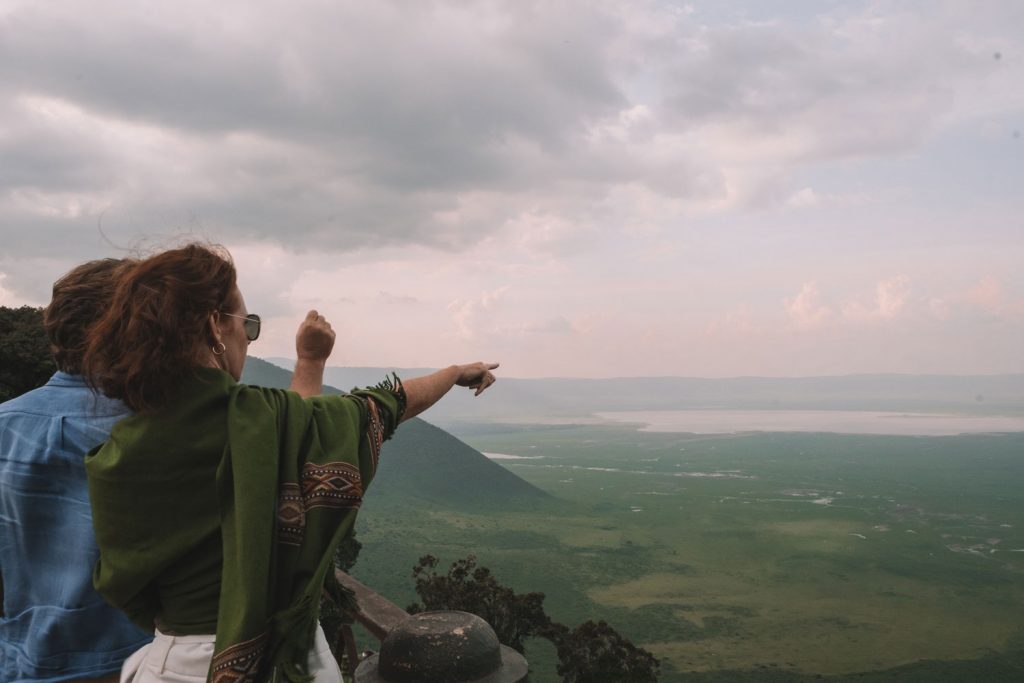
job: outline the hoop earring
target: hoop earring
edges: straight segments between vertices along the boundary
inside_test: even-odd
[[[221,355],[225,352],[226,348],[225,344],[222,342],[217,342],[211,349],[214,355]]]

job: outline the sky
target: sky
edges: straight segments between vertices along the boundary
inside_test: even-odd
[[[429,368],[476,360],[500,361],[507,377],[796,376],[871,373],[983,374],[1024,372],[1024,8],[1019,0],[742,1],[333,0],[154,2],[0,0],[0,305],[46,305],[52,282],[79,262],[103,256],[140,256],[196,239],[224,244],[233,255],[248,308],[265,319],[251,355],[294,357],[294,329],[310,308],[327,316],[338,335],[331,365]]]

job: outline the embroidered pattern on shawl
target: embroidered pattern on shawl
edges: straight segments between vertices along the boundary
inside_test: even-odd
[[[358,467],[346,462],[340,461],[319,465],[308,461],[303,467],[302,499],[306,511],[318,507],[359,508],[363,495],[362,481]]]
[[[367,408],[368,422],[366,432],[369,443],[374,469],[378,467],[381,449],[385,440],[385,433],[380,414],[380,410],[375,400],[371,398],[364,399]]]
[[[283,544],[297,546],[301,545],[305,526],[305,508],[302,491],[299,485],[293,482],[283,482],[280,487],[280,494],[278,504],[278,541]]]
[[[254,638],[235,645],[219,653],[212,658],[210,683],[254,683],[262,666],[267,644],[268,634],[264,633]]]

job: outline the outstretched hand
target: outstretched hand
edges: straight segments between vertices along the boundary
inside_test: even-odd
[[[475,390],[475,396],[479,395],[497,380],[491,371],[499,367],[500,363],[485,363],[479,362],[474,363],[458,366],[459,372],[458,378],[455,383],[458,386],[467,387]]]
[[[452,365],[427,375],[410,379],[403,383],[406,396],[406,407],[401,420],[407,420],[421,413],[433,405],[455,386],[460,386],[474,389],[477,396],[497,380],[491,371],[499,367],[499,363],[486,363],[479,362],[463,365]]]
[[[298,359],[325,362],[332,352],[335,341],[335,334],[329,322],[315,310],[310,310],[300,325],[296,334],[296,350]]]

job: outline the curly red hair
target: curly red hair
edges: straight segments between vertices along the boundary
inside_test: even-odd
[[[126,268],[118,275],[109,308],[89,331],[81,370],[92,386],[113,398],[122,399],[133,411],[146,413],[158,411],[168,404],[181,380],[197,368],[200,350],[211,345],[212,341],[208,323],[211,312],[233,310],[239,303],[231,300],[236,283],[236,271],[229,253],[223,247],[194,243],[157,254]]]

